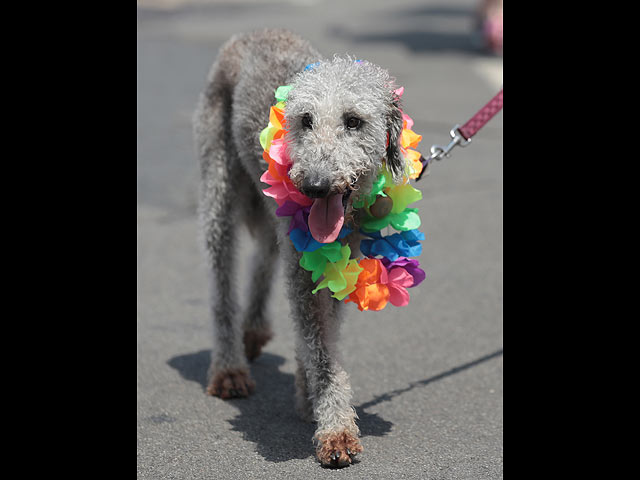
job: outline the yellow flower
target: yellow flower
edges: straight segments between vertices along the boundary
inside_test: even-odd
[[[357,259],[351,259],[348,263],[345,269],[342,273],[346,281],[346,287],[339,291],[334,293],[333,297],[341,301],[342,300],[356,289],[356,285],[359,275],[363,268],[359,266]]]

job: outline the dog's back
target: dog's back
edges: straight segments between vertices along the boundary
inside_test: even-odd
[[[268,119],[269,109],[274,102],[274,91],[279,85],[288,85],[295,74],[303,70],[306,65],[320,59],[321,55],[303,38],[287,30],[267,29],[251,33],[235,35],[224,44],[209,74],[206,88],[200,99],[195,120],[197,145],[201,158],[206,162],[211,157],[205,153],[212,147],[210,143],[214,138],[223,135],[232,140],[233,146],[245,170],[256,184],[266,166],[262,158],[262,148],[257,140]],[[214,119],[221,115],[226,123],[224,132],[216,131]]]

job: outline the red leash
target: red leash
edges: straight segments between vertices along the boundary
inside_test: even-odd
[[[468,121],[461,127],[457,125],[449,132],[452,139],[449,144],[445,147],[434,145],[431,148],[429,157],[425,158],[421,158],[423,169],[416,181],[420,179],[427,168],[431,160],[440,160],[445,157],[449,157],[452,149],[458,145],[464,147],[470,143],[472,137],[492,118],[503,108],[503,89],[501,89],[495,97],[494,97],[483,107]]]

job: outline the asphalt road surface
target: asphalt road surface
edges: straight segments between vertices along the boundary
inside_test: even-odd
[[[476,3],[468,0],[412,1],[195,1],[138,1],[137,218],[137,473],[139,479],[314,479],[318,478],[397,479],[499,479],[503,477],[502,112],[497,115],[466,148],[454,150],[452,157],[433,165],[429,176],[415,184],[424,194],[418,205],[426,238],[420,261],[428,276],[412,293],[410,306],[361,313],[350,303],[340,337],[344,368],[349,372],[365,450],[356,464],[341,470],[324,469],[315,461],[311,440],[314,426],[298,420],[293,407],[295,361],[292,325],[279,271],[271,308],[275,337],[251,368],[258,390],[250,398],[225,401],[204,394],[212,331],[208,311],[206,274],[198,241],[196,215],[197,160],[192,147],[190,118],[208,70],[221,44],[233,34],[264,27],[286,27],[305,35],[326,55],[348,53],[386,67],[404,88],[405,111],[415,120],[414,130],[424,136],[419,149],[425,154],[433,143],[446,144],[450,127],[464,122],[496,93],[502,84],[502,59],[479,51],[473,36]],[[238,248],[250,253],[251,243],[245,234]],[[243,292],[246,283],[239,278],[238,287]]]

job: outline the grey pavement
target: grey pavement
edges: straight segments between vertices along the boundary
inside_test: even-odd
[[[204,395],[212,331],[208,313],[206,274],[198,241],[196,215],[197,161],[191,143],[190,117],[208,70],[221,44],[234,33],[265,27],[287,27],[309,38],[325,55],[349,53],[387,67],[405,89],[404,108],[415,121],[414,130],[424,136],[419,149],[425,153],[433,143],[447,143],[450,126],[463,122],[496,93],[502,82],[502,59],[483,54],[476,48],[472,36],[476,3],[470,0],[410,1],[238,1],[138,0],[137,151],[137,473],[139,479],[304,479],[326,478],[499,479],[503,477],[503,424],[502,113],[498,114],[465,149],[454,150],[452,157],[432,166],[430,174],[414,185],[424,193],[419,206],[426,238],[420,260],[428,278],[413,291],[410,306],[362,313],[349,303],[341,335],[343,363],[351,379],[364,449],[359,462],[343,470],[324,470],[314,459],[311,439],[314,427],[299,420],[294,413],[294,340],[280,272],[271,308],[275,337],[251,368],[258,389],[251,398],[226,401]],[[250,252],[251,243],[245,234],[237,247]],[[240,277],[237,287],[244,292],[245,283]]]

